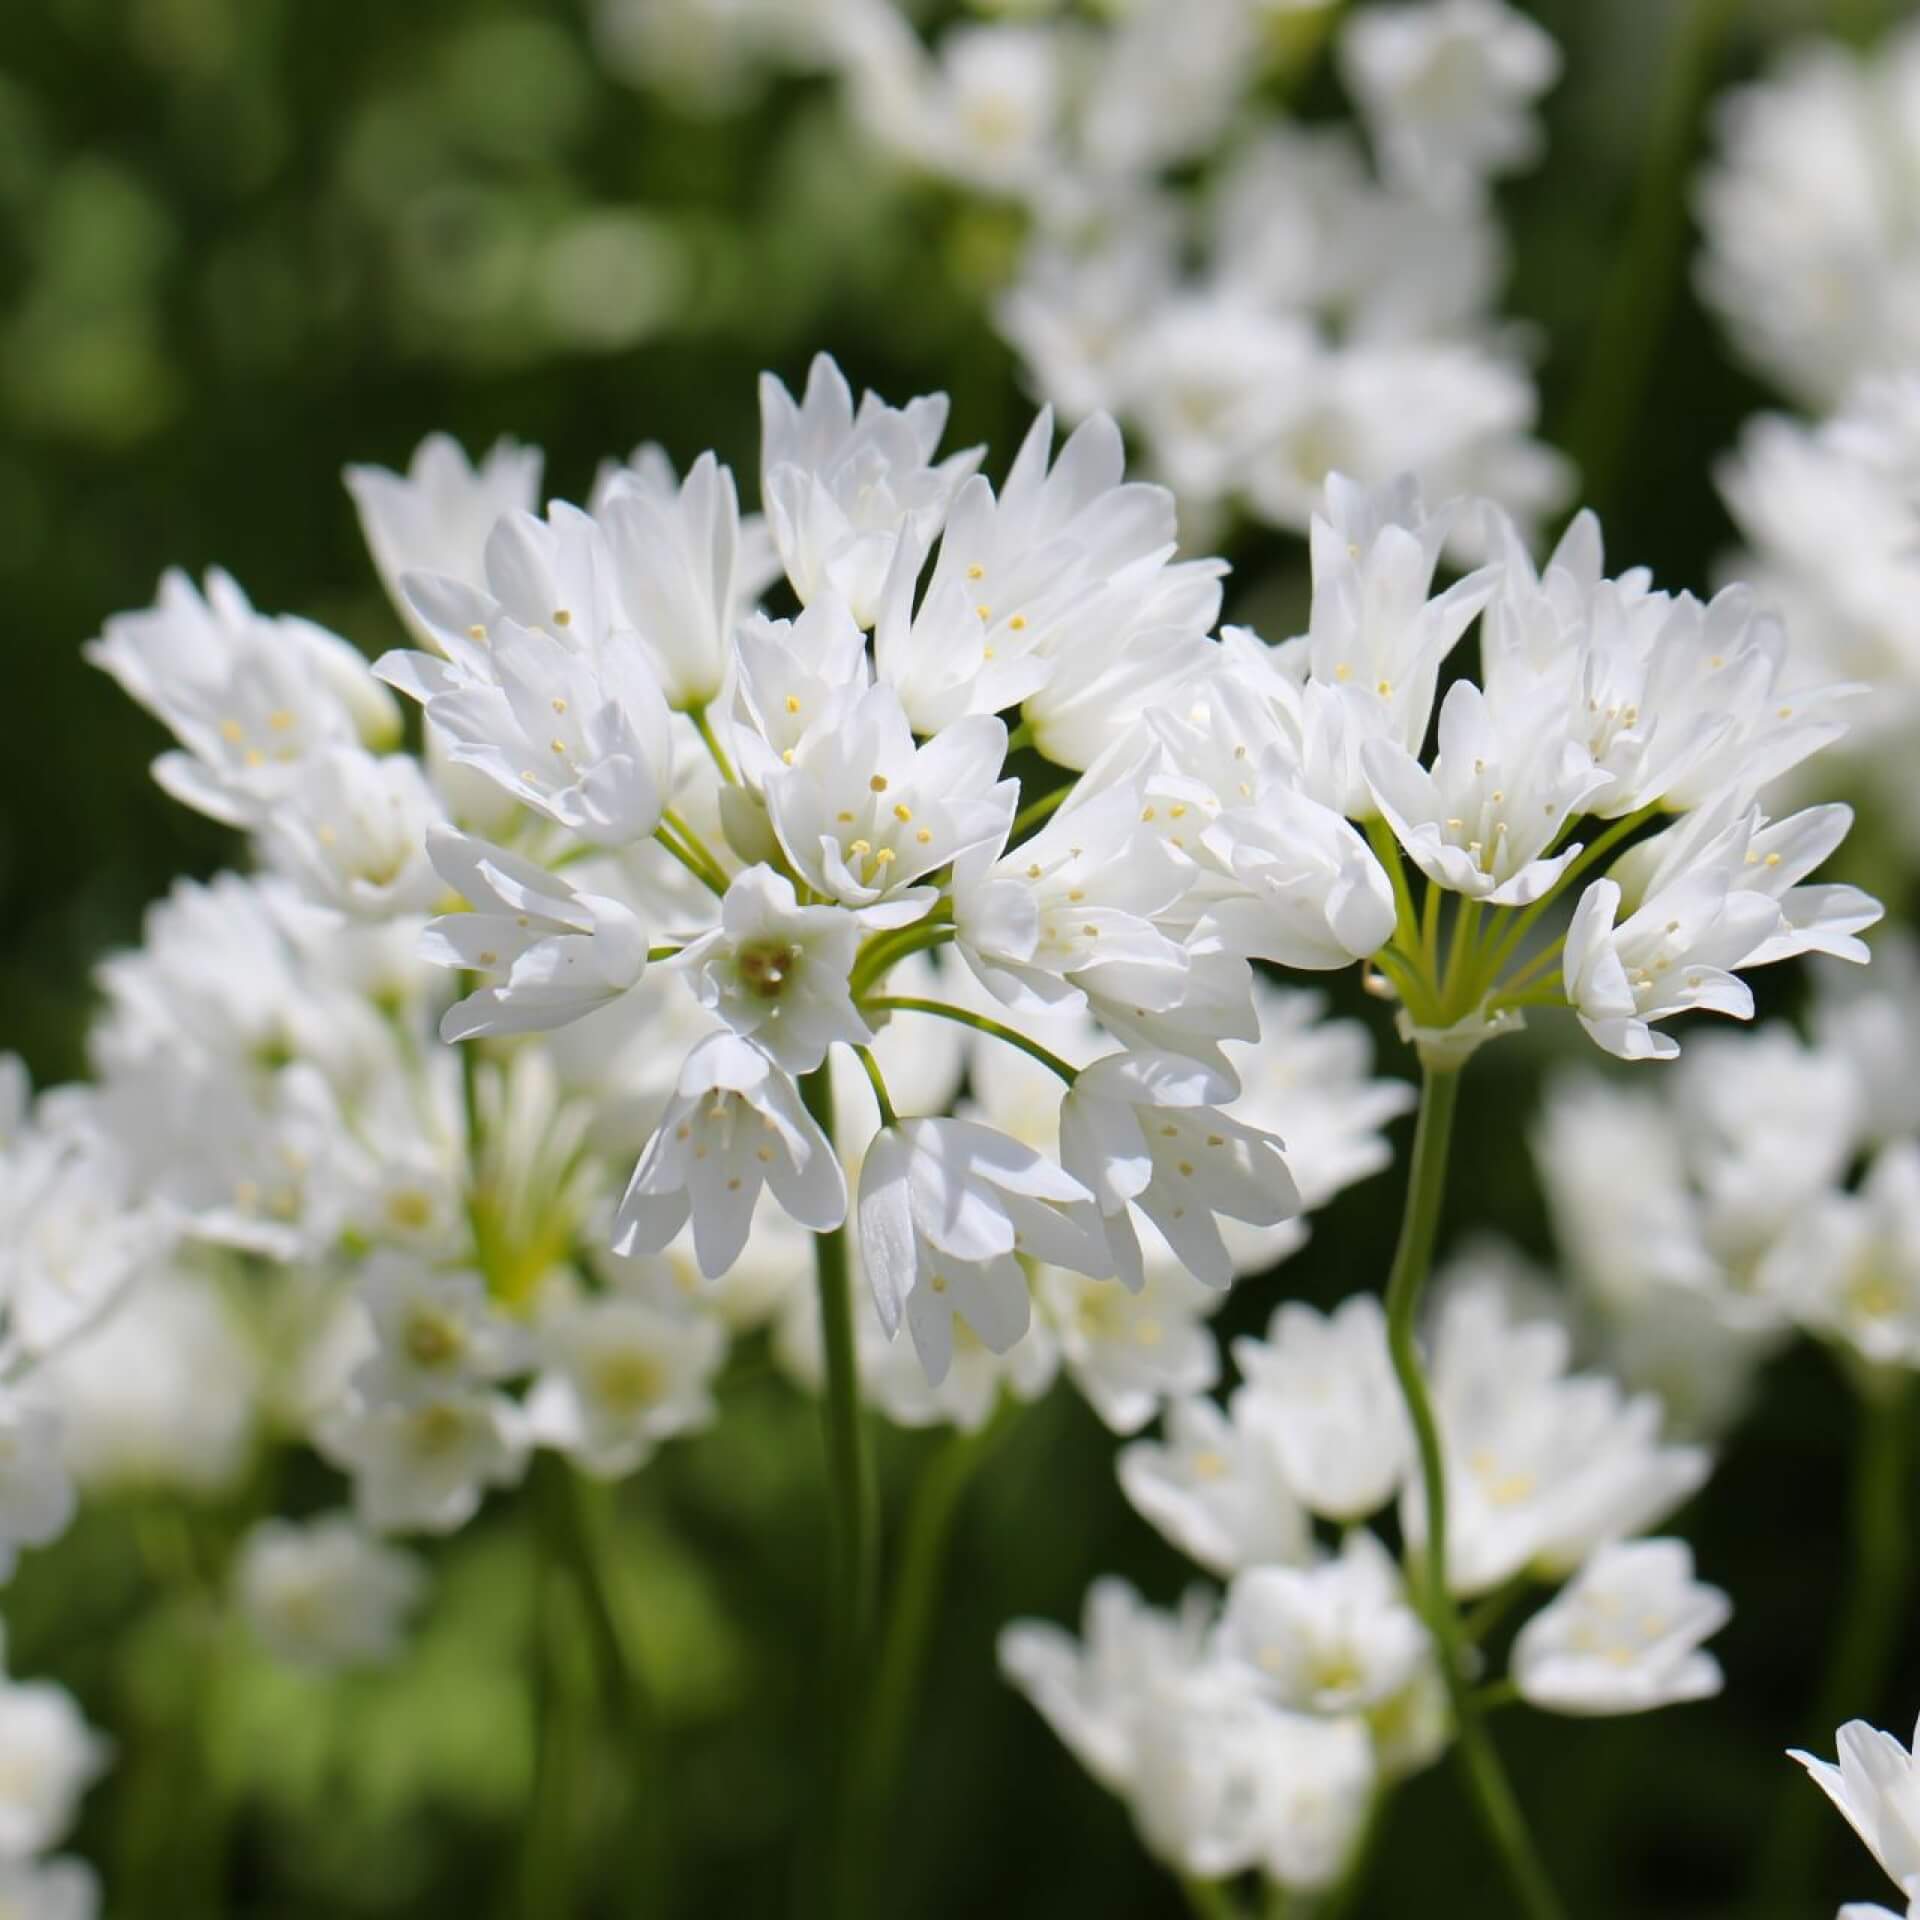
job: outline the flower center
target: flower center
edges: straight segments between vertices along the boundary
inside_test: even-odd
[[[740,950],[736,964],[739,979],[749,992],[760,999],[771,1001],[781,997],[801,959],[799,947],[787,942],[768,941],[748,944]]]

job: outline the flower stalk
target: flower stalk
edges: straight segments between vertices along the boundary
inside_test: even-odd
[[[1461,1624],[1448,1590],[1445,1469],[1439,1430],[1421,1365],[1416,1336],[1418,1310],[1431,1264],[1445,1188],[1460,1074],[1428,1065],[1424,1070],[1402,1230],[1390,1272],[1386,1304],[1391,1360],[1415,1432],[1426,1512],[1426,1538],[1414,1585],[1433,1638],[1435,1652],[1456,1724],[1460,1756],[1477,1812],[1506,1869],[1528,1920],[1563,1920],[1563,1908],[1545,1870],[1486,1728],[1467,1670],[1467,1652]]]

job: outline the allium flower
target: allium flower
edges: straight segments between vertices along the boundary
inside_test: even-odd
[[[99,1881],[90,1865],[75,1859],[60,1858],[47,1861],[0,1861],[0,1912],[10,1907],[34,1920],[95,1920],[100,1911]]]
[[[107,1743],[89,1727],[72,1697],[56,1684],[0,1678],[0,1752],[8,1757],[4,1786],[0,1788],[0,1861],[21,1861],[58,1845],[72,1828],[82,1796],[107,1767],[111,1753]]]
[[[867,1151],[859,1187],[858,1218],[862,1260],[883,1323],[891,1334],[904,1318],[930,1380],[937,1385],[950,1362],[955,1325],[960,1319],[990,1349],[1003,1352],[1026,1332],[1032,1305],[1021,1256],[1100,1276],[1112,1271],[1111,1254],[1098,1229],[1089,1192],[1078,1180],[1006,1136],[972,1121],[931,1118],[909,1120],[883,1130]]]
[[[372,1539],[345,1514],[329,1514],[304,1524],[269,1519],[256,1525],[241,1544],[234,1572],[236,1598],[249,1627],[276,1658],[297,1666],[329,1671],[389,1661],[401,1651],[408,1618],[422,1602],[426,1569],[414,1555]]]
[[[820,1066],[833,1042],[867,1046],[874,1036],[855,1009],[848,986],[862,927],[856,914],[835,906],[800,906],[792,882],[766,866],[753,866],[733,879],[721,904],[721,926],[687,948],[680,959],[697,999],[734,1032],[757,1043],[787,1072],[800,1075]]]
[[[428,855],[430,838],[443,819],[440,805],[415,758],[397,754],[376,758],[354,747],[334,747],[307,756],[263,824],[262,844],[270,859],[315,902],[376,920],[428,908],[440,892]]]
[[[526,1403],[535,1442],[563,1452],[595,1477],[620,1477],[637,1470],[663,1440],[710,1423],[715,1411],[710,1388],[728,1343],[714,1321],[667,1315],[633,1298],[599,1297],[557,1309],[540,1327],[537,1338],[543,1370]]]
[[[1724,1593],[1694,1580],[1692,1554],[1683,1542],[1659,1539],[1609,1544],[1599,1549],[1558,1597],[1525,1624],[1513,1645],[1512,1674],[1522,1697],[1541,1709],[1580,1716],[1631,1713],[1711,1696],[1721,1689],[1719,1664],[1699,1647],[1731,1617],[1731,1605]]]
[[[66,1530],[76,1510],[76,1495],[62,1456],[62,1423],[57,1413],[15,1389],[0,1387],[0,1583],[11,1577],[19,1548],[45,1546]]]
[[[441,1038],[451,1042],[483,1035],[549,1030],[586,1016],[638,985],[650,953],[646,934],[632,910],[619,900],[583,891],[567,879],[503,849],[443,828],[428,835],[426,846],[436,871],[468,908],[433,920],[423,935],[423,957],[439,965],[486,975],[504,975],[499,984],[480,988],[448,1009],[441,1022]]]
[[[1397,1493],[1411,1458],[1411,1436],[1387,1350],[1385,1317],[1376,1299],[1363,1293],[1348,1300],[1330,1317],[1297,1302],[1283,1305],[1272,1318],[1265,1341],[1243,1338],[1234,1342],[1233,1356],[1245,1383],[1233,1399],[1234,1426],[1267,1439],[1294,1494],[1312,1511],[1338,1521],[1355,1522],[1377,1512]]]
[[[796,1220],[817,1232],[830,1231],[846,1218],[846,1182],[831,1143],[804,1107],[793,1081],[766,1053],[731,1034],[714,1034],[689,1053],[656,1133],[634,1173],[616,1221],[616,1251],[659,1252],[691,1218],[700,1271],[711,1279],[732,1266],[747,1238],[755,1202],[764,1184]]]
[[[502,1394],[467,1390],[405,1403],[353,1399],[333,1409],[315,1426],[313,1441],[322,1455],[353,1476],[354,1509],[362,1523],[376,1532],[418,1531],[440,1534],[456,1531],[477,1512],[486,1487],[514,1485],[524,1473],[528,1451],[524,1420],[517,1403]]]
[[[1433,1398],[1445,1456],[1449,1500],[1448,1585],[1458,1595],[1480,1594],[1526,1568],[1551,1573],[1571,1569],[1596,1549],[1655,1524],[1706,1480],[1712,1461],[1703,1449],[1660,1444],[1661,1406],[1649,1396],[1625,1397],[1613,1382],[1595,1375],[1569,1375],[1565,1331],[1547,1322],[1517,1323],[1491,1289],[1464,1287],[1445,1302],[1435,1329],[1431,1370]],[[1402,1523],[1411,1538],[1424,1537],[1424,1504],[1420,1486],[1413,1482],[1402,1497]]]
[[[485,582],[485,545],[497,521],[509,513],[536,511],[544,462],[541,450],[502,438],[476,466],[451,436],[431,433],[416,447],[404,476],[370,464],[348,466],[344,475],[372,561],[397,611],[422,645],[434,645],[430,631],[408,607],[402,582],[408,574],[437,574],[478,586]]]
[[[1476,197],[1490,178],[1528,165],[1538,157],[1542,134],[1529,109],[1558,76],[1561,61],[1555,43],[1537,24],[1495,0],[1443,0],[1427,7],[1371,6],[1355,13],[1340,37],[1342,71],[1392,174],[1441,202]]]
[[[491,1308],[484,1280],[476,1273],[434,1271],[401,1254],[374,1254],[358,1279],[357,1292],[375,1334],[375,1352],[354,1374],[353,1386],[369,1404],[422,1405],[459,1390],[503,1378],[524,1368],[526,1354],[520,1331]]]
[[[1338,1557],[1307,1568],[1258,1566],[1238,1573],[1229,1586],[1217,1633],[1220,1654],[1246,1668],[1263,1694],[1288,1710],[1330,1716],[1369,1712],[1404,1691],[1430,1653],[1427,1631],[1409,1605],[1393,1561],[1373,1534],[1359,1529],[1347,1535]]]
[[[1166,1402],[1208,1392],[1220,1375],[1218,1344],[1204,1318],[1219,1306],[1219,1293],[1198,1283],[1170,1251],[1149,1253],[1143,1265],[1143,1285],[1135,1291],[1058,1267],[1041,1267],[1034,1276],[1035,1299],[1043,1321],[1058,1343],[1060,1361],[1077,1389],[1112,1432],[1129,1435],[1147,1424]]]
[[[1202,1566],[1224,1575],[1250,1566],[1303,1564],[1313,1554],[1311,1520],[1284,1478],[1266,1439],[1204,1397],[1174,1401],[1167,1411],[1164,1441],[1138,1441],[1121,1450],[1117,1464],[1121,1486],[1134,1506],[1165,1535]]]

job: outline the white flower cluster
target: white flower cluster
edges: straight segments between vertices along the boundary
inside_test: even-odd
[[[1304,1213],[1380,1166],[1405,1087],[1372,1079],[1365,1035],[1253,971],[1373,963],[1423,1052],[1447,1060],[1564,992],[1521,939],[1578,875],[1654,815],[1675,816],[1585,888],[1565,944],[1564,993],[1600,1044],[1632,1058],[1674,1051],[1654,1024],[1692,1005],[1746,1014],[1738,969],[1814,948],[1854,954],[1872,902],[1802,881],[1846,829],[1843,809],[1768,821],[1755,793],[1838,733],[1834,689],[1781,698],[1784,637],[1734,589],[1707,605],[1603,574],[1597,528],[1579,519],[1543,573],[1497,508],[1333,479],[1315,518],[1309,631],[1277,647],[1217,623],[1223,564],[1179,557],[1172,495],[1125,477],[1119,431],[1097,414],[1057,449],[1044,411],[997,487],[974,450],[942,455],[945,399],[858,400],[824,357],[799,398],[765,381],[759,517],[710,453],[678,477],[656,448],[602,470],[586,508],[539,502],[539,455],[504,443],[477,467],[436,437],[403,474],[349,473],[375,562],[417,647],[377,664],[309,622],[259,614],[229,578],[168,576],[154,608],[111,620],[92,655],[173,733],[155,771],[168,792],[249,833],[260,871],[181,885],[150,913],[143,946],[103,964],[92,1085],[30,1098],[12,1074],[0,1158],[9,1453],[0,1544],[39,1545],[64,1527],[81,1484],[231,1485],[266,1432],[303,1434],[350,1477],[358,1525],[379,1532],[457,1529],[543,1445],[601,1476],[632,1473],[666,1440],[708,1422],[731,1338],[760,1327],[802,1381],[824,1364],[810,1237],[850,1226],[865,1393],[897,1421],[976,1424],[1064,1372],[1120,1432],[1216,1382],[1220,1356],[1204,1320],[1225,1287],[1297,1247]],[[318,1661],[379,1657],[417,1597],[411,1562],[326,1519],[251,1543],[237,1596],[267,1643]],[[1439,587],[1443,546],[1470,521],[1493,560]],[[1479,618],[1484,672],[1436,697],[1450,654]],[[424,710],[423,753],[404,753],[393,686]]]
[[[81,1798],[111,1762],[110,1745],[89,1727],[72,1697],[57,1684],[15,1681],[0,1670],[0,1868],[0,1910],[40,1920],[94,1920],[101,1910],[98,1880],[89,1865],[70,1857],[46,1857],[66,1838],[76,1821]]]
[[[1279,1310],[1265,1339],[1234,1343],[1240,1382],[1223,1408],[1201,1397],[1174,1404],[1163,1440],[1137,1442],[1121,1453],[1120,1480],[1135,1506],[1188,1555],[1229,1583],[1219,1604],[1197,1589],[1174,1618],[1147,1608],[1123,1582],[1102,1581],[1089,1596],[1082,1644],[1042,1623],[1017,1622],[1001,1637],[1001,1664],[1098,1781],[1127,1800],[1146,1845],[1180,1872],[1210,1880],[1254,1870],[1283,1889],[1322,1890],[1342,1878],[1384,1788],[1433,1759],[1450,1739],[1449,1709],[1430,1640],[1386,1546],[1364,1523],[1397,1499],[1402,1536],[1417,1545],[1425,1529],[1413,1444],[1390,1364],[1384,1315],[1372,1295],[1355,1295],[1328,1317],[1297,1303]],[[1497,1290],[1463,1275],[1449,1283],[1433,1328],[1430,1374],[1453,1511],[1447,1545],[1452,1597],[1510,1592],[1536,1580],[1567,1583],[1514,1637],[1508,1665],[1516,1694],[1541,1710],[1580,1715],[1632,1713],[1718,1692],[1721,1671],[1701,1646],[1729,1617],[1726,1596],[1695,1581],[1690,1551],[1676,1539],[1635,1539],[1702,1483],[1709,1463],[1701,1450],[1661,1443],[1659,1406],[1598,1376],[1569,1374],[1566,1336],[1552,1323],[1514,1318]]]
[[[1122,7],[948,22],[931,46],[899,0],[815,0],[798,7],[752,0],[599,0],[600,43],[620,71],[675,98],[737,105],[746,78],[771,66],[836,70],[859,132],[903,167],[1007,212],[1022,228],[995,316],[1038,392],[1072,420],[1105,410],[1131,423],[1153,467],[1194,514],[1234,504],[1278,526],[1304,531],[1329,470],[1376,484],[1415,470],[1440,490],[1488,493],[1526,523],[1561,504],[1571,476],[1533,433],[1537,405],[1523,338],[1495,312],[1506,248],[1489,200],[1493,182],[1537,160],[1543,142],[1532,106],[1558,77],[1559,51],[1540,27],[1499,0],[1359,7],[1338,25],[1337,66],[1364,129],[1295,120],[1275,104],[1335,26],[1326,0],[1134,0]]]
[[[1920,807],[1911,777],[1911,740],[1920,720],[1920,349],[1905,376],[1863,380],[1836,414],[1813,425],[1772,413],[1748,422],[1737,449],[1719,468],[1719,486],[1746,545],[1729,564],[1808,641],[1795,670],[1810,678],[1836,676],[1872,684],[1876,698],[1861,714],[1843,750],[1871,790],[1876,812],[1910,848],[1920,845]]]
[[[1698,266],[1698,282],[1747,360],[1801,401],[1820,411],[1837,406],[1863,377],[1908,372],[1920,365],[1920,230],[1912,219],[1914,177],[1920,168],[1920,22],[1893,27],[1871,50],[1814,40],[1792,49],[1766,78],[1733,92],[1720,107],[1719,151],[1701,181],[1696,200],[1707,247]]]
[[[1661,1098],[1590,1075],[1566,1078],[1552,1090],[1534,1145],[1565,1266],[1595,1314],[1609,1360],[1628,1377],[1655,1387],[1693,1426],[1722,1427],[1741,1409],[1755,1370],[1797,1327],[1875,1370],[1920,1368],[1920,1110],[1909,1068],[1920,1052],[1920,961],[1909,944],[1890,940],[1877,949],[1873,979],[1852,989],[1823,974],[1807,1041],[1786,1023],[1772,1023],[1735,1047],[1710,1040],[1689,1051]]]

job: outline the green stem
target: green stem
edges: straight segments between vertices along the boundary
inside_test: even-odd
[[[1403,1222],[1389,1277],[1386,1306],[1391,1357],[1417,1442],[1426,1513],[1425,1542],[1417,1587],[1456,1724],[1459,1756],[1480,1818],[1507,1870],[1529,1920],[1560,1920],[1563,1912],[1481,1718],[1468,1676],[1466,1650],[1447,1580],[1445,1471],[1440,1435],[1420,1363],[1416,1337],[1418,1307],[1430,1267],[1445,1190],[1451,1136],[1458,1095],[1458,1071],[1424,1068]]]
[[[1628,229],[1602,291],[1576,391],[1559,440],[1581,465],[1583,498],[1605,516],[1612,501],[1631,432],[1645,418],[1644,391],[1675,295],[1686,235],[1686,192],[1692,176],[1692,149],[1703,100],[1710,86],[1719,45],[1740,10],[1741,0],[1689,0],[1650,70],[1662,77],[1638,174]]]
[[[562,1459],[543,1456],[530,1476],[537,1517],[554,1561],[568,1576],[583,1619],[597,1687],[632,1783],[630,1817],[636,1823],[643,1907],[652,1912],[670,1911],[672,1828],[666,1788],[668,1777],[656,1704],[630,1640],[615,1588],[611,1554],[589,1497],[591,1492]]]
[[[1245,1920],[1244,1909],[1226,1882],[1183,1876],[1179,1883],[1187,1904],[1196,1920]]]
[[[580,1797],[580,1699],[567,1661],[579,1632],[567,1575],[543,1551],[534,1572],[532,1654],[537,1722],[537,1743],[529,1807],[520,1860],[520,1910],[531,1920],[573,1907],[578,1883],[576,1846]]]
[[[1806,1744],[1816,1752],[1829,1751],[1836,1729],[1850,1718],[1869,1718],[1879,1725],[1889,1704],[1883,1697],[1902,1628],[1907,1623],[1913,1567],[1913,1382],[1907,1371],[1874,1374],[1862,1394],[1850,1492],[1851,1571],[1844,1611],[1828,1641],[1831,1652],[1811,1721],[1806,1725]],[[1820,1795],[1810,1793],[1797,1771],[1781,1798],[1755,1882],[1755,1912],[1801,1913],[1814,1905],[1821,1851],[1832,1820]]]
[[[716,894],[725,895],[726,880],[711,863],[709,858],[704,858],[682,843],[664,822],[655,832],[654,839],[680,864],[698,880]]]
[[[1366,834],[1377,858],[1389,876],[1396,907],[1395,943],[1404,949],[1413,946],[1419,939],[1419,923],[1397,838],[1383,817],[1376,815],[1366,823]]]
[[[1556,899],[1563,897],[1577,878],[1605,856],[1626,837],[1660,810],[1657,801],[1612,822],[1578,853],[1544,896],[1520,913],[1489,955],[1482,975],[1490,986],[1530,931]]]
[[[835,1761],[845,1788],[851,1781],[851,1736],[856,1695],[874,1609],[879,1539],[874,1469],[860,1415],[860,1363],[852,1329],[852,1269],[846,1226],[814,1235],[814,1277],[820,1293],[820,1336],[826,1359],[826,1391],[822,1396],[831,1496],[831,1646],[828,1677],[839,1725],[835,1739]],[[833,1079],[826,1065],[801,1078],[801,1095],[825,1137],[833,1140]]]
[[[957,930],[952,923],[952,905],[950,900],[942,900],[921,920],[907,927],[879,934],[872,938],[858,956],[850,978],[850,990],[856,1000],[895,964],[912,953],[947,943],[957,938]]]
[[[954,1520],[962,1500],[984,1461],[1001,1443],[1023,1410],[1021,1404],[1007,1397],[983,1425],[973,1433],[955,1432],[947,1439],[921,1477],[910,1510],[872,1694],[862,1733],[859,1771],[862,1802],[869,1811],[883,1805],[888,1784],[897,1770],[921,1681],[942,1593]]]
[[[711,723],[708,707],[704,704],[689,710],[689,716],[726,784],[739,785],[738,777]]]
[[[1481,996],[1474,989],[1480,973],[1475,963],[1478,953],[1478,928],[1484,909],[1480,900],[1462,896],[1456,904],[1441,991],[1443,1025],[1465,1018]]]
[[[909,996],[879,996],[858,1001],[860,1009],[867,1012],[915,1012],[946,1019],[1002,1041],[1026,1054],[1056,1074],[1070,1087],[1077,1078],[1079,1070],[1035,1040],[988,1016],[948,1003]]]
[[[1009,838],[1009,846],[1018,845],[1055,812],[1074,789],[1075,783],[1070,780],[1031,802],[1016,815]]]

